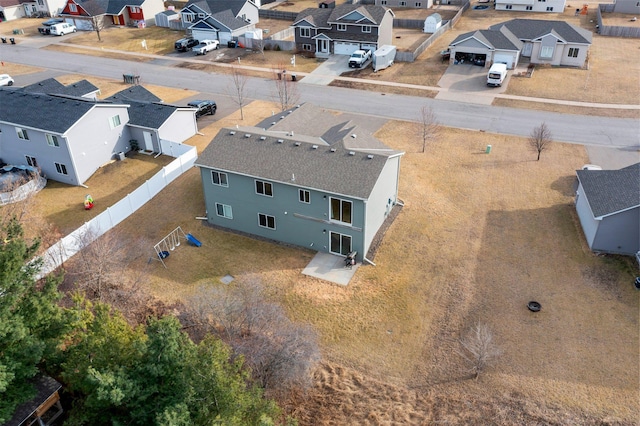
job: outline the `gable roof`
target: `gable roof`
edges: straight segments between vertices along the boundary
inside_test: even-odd
[[[21,5],[21,1],[19,0],[0,0],[0,7],[6,8],[19,6]]]
[[[64,85],[53,78],[49,78],[33,84],[23,87],[21,90],[32,93],[55,94],[60,94],[72,96],[84,96],[91,93],[95,93],[99,91],[99,88],[85,79],[66,85]]]
[[[507,28],[517,37],[521,40],[534,40],[540,37],[550,34],[558,35],[562,40],[571,43],[591,44],[592,36],[591,32],[563,21],[549,20],[519,19],[515,19],[488,27],[491,30],[498,30],[503,26]]]
[[[355,4],[344,4],[328,9],[322,8],[309,8],[302,11],[297,15],[292,25],[296,25],[301,21],[305,20],[316,27],[325,28],[329,28],[331,23],[357,23],[343,18],[353,12],[356,12],[366,18],[369,24],[376,25],[380,25],[384,17],[387,12],[392,13],[390,9],[383,6]]]
[[[142,6],[145,0],[75,0],[73,1],[91,16],[97,16],[106,14],[111,15],[119,15],[122,10],[127,6]]]
[[[195,165],[268,180],[361,199],[368,199],[388,159],[404,153],[392,150],[377,141],[378,150],[372,151],[347,147],[346,142],[358,126],[311,105],[306,104],[279,115],[277,125],[272,125],[273,117],[259,124],[268,127],[243,127],[222,129],[198,158]],[[356,139],[367,138],[362,130]],[[298,134],[293,127],[304,130]]]
[[[215,14],[227,10],[231,10],[232,14],[237,17],[241,10],[245,5],[247,3],[254,4],[246,0],[190,0],[185,7],[185,9],[194,4],[205,12],[211,14]]]
[[[153,129],[157,129],[161,127],[174,112],[181,107],[165,104],[134,101],[129,101],[130,107],[128,108],[129,118],[128,125],[136,126]]]
[[[163,101],[151,92],[142,86],[138,85],[134,85],[126,89],[124,89],[107,98],[107,99],[112,101],[121,100],[124,102],[126,102],[130,100],[148,102],[159,102]]]
[[[640,206],[640,163],[635,164],[619,170],[577,170],[577,176],[584,190],[585,195],[595,218],[599,218],[607,216]]]
[[[502,50],[519,50],[523,44],[518,40],[513,40],[508,37],[501,31],[489,30],[478,30],[459,35],[450,45],[453,46],[460,44],[469,39],[473,38],[490,48]]]
[[[63,134],[73,126],[80,118],[97,105],[118,105],[127,107],[123,104],[113,104],[109,102],[95,101],[84,98],[59,95],[48,95],[37,93],[31,93],[20,90],[12,90],[0,89],[0,121],[26,127]],[[64,114],[59,113],[64,110]]]

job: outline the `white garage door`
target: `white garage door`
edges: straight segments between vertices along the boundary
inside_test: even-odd
[[[341,55],[350,55],[360,47],[358,43],[338,42],[337,41],[334,45],[334,54]]]
[[[362,50],[369,50],[373,52],[376,50],[377,50],[377,46],[374,44],[362,44],[361,47]]]
[[[227,44],[231,39],[231,33],[227,32],[218,32],[219,39],[221,44],[222,45],[226,46]]]
[[[93,31],[93,26],[91,21],[86,19],[80,19],[66,18],[65,21],[66,22],[70,23],[76,26],[77,30],[86,31]]]
[[[504,63],[506,64],[508,69],[512,69],[513,67],[513,56],[509,54],[494,54],[493,61],[493,63]]]
[[[193,28],[192,33],[193,38],[199,41],[206,40],[215,40],[217,39],[217,35],[215,31],[211,31],[194,29]]]

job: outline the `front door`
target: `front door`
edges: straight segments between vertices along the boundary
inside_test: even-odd
[[[317,51],[323,53],[328,53],[328,44],[329,46],[328,40],[324,39],[318,39],[317,42]]]
[[[523,49],[521,55],[525,57],[531,57],[533,44],[531,43],[525,43],[523,47]]]
[[[143,132],[144,140],[144,147],[145,151],[152,151],[154,150],[153,147],[152,137],[150,132],[145,131]]]
[[[334,232],[330,232],[330,252],[334,254],[343,255],[348,255],[351,251],[351,236]]]

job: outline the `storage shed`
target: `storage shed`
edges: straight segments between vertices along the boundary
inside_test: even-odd
[[[441,27],[442,23],[442,18],[440,14],[435,13],[425,18],[423,33],[434,33]]]
[[[180,15],[174,10],[166,10],[155,15],[155,20],[156,26],[170,28],[170,21],[177,21],[180,19]]]

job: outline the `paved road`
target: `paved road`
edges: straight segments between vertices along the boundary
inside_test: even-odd
[[[434,109],[440,122],[446,126],[511,135],[528,136],[533,128],[544,121],[549,127],[555,140],[586,145],[621,148],[630,156],[638,155],[635,148],[640,148],[640,124],[639,120],[561,114],[542,111],[469,104],[462,102],[439,100],[414,96],[407,96],[307,84],[299,86],[301,102],[311,102],[323,107],[346,112],[366,114],[385,118],[418,121],[420,108],[426,104]],[[143,83],[196,90],[221,97],[229,93],[230,80],[227,76],[169,66],[167,60],[158,64],[151,62],[136,62],[38,49],[27,42],[16,45],[0,45],[0,57],[4,61],[47,68],[53,72],[85,74],[108,78],[121,79],[124,72],[140,75]],[[271,80],[251,77],[247,84],[247,91],[253,99],[273,100],[275,87]],[[16,85],[28,84],[29,76],[16,76]]]

